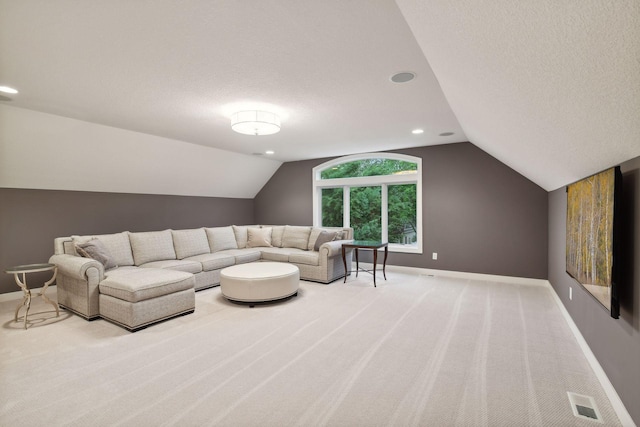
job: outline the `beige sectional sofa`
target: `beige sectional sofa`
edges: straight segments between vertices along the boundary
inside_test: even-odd
[[[345,272],[341,254],[342,242],[353,239],[353,228],[343,228],[267,225],[238,226],[144,232],[124,232],[106,235],[61,237],[54,240],[54,254],[49,261],[58,266],[58,273],[56,281],[58,302],[61,306],[87,319],[104,318],[131,330],[136,330],[168,318],[193,312],[195,308],[195,291],[219,285],[221,269],[235,264],[264,261],[289,262],[299,267],[301,280],[329,283],[344,276]],[[347,258],[347,270],[351,269],[351,252]]]

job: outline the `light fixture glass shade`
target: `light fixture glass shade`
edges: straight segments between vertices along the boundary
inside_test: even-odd
[[[231,117],[231,126],[233,130],[241,134],[254,135],[267,135],[274,134],[280,131],[280,120],[278,115],[270,112],[255,110],[249,110],[247,111],[241,111],[234,113]]]

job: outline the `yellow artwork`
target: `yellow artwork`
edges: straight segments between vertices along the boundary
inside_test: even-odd
[[[615,177],[615,169],[612,168],[568,186],[567,191],[566,267],[569,274],[578,281],[597,299],[608,309],[611,309],[611,297],[613,254],[613,224]]]

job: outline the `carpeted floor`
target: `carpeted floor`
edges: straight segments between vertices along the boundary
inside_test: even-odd
[[[59,318],[41,301],[33,302],[30,328],[26,331],[12,319],[17,301],[0,302],[0,426],[290,426],[460,426],[593,426],[599,423],[574,417],[567,396],[569,391],[594,397],[606,425],[620,425],[617,417],[554,300],[551,289],[543,286],[507,284],[389,272],[388,281],[380,280],[374,289],[369,274],[328,285],[302,282],[299,296],[280,303],[249,307],[226,302],[217,288],[196,293],[196,313],[165,322],[132,334],[103,320],[89,322],[63,311]]]

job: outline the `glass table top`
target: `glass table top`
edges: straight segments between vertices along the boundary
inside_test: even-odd
[[[52,270],[57,266],[54,264],[43,263],[41,264],[31,264],[15,266],[9,268],[4,271],[9,274],[22,273],[40,272],[45,271]]]

